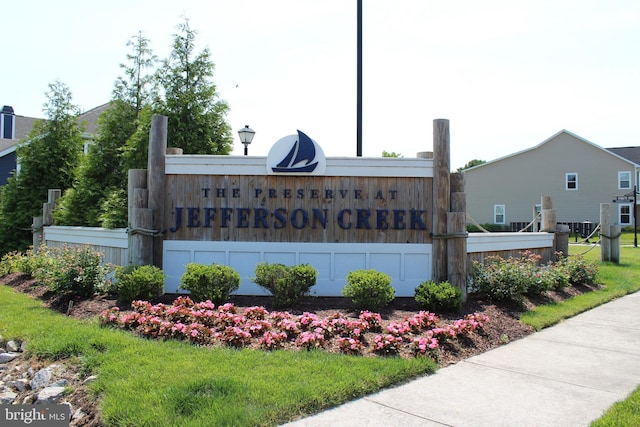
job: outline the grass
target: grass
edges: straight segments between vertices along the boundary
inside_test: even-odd
[[[332,354],[320,351],[307,352],[238,350],[225,348],[207,349],[176,341],[145,340],[126,332],[100,327],[96,321],[78,321],[43,308],[40,303],[5,286],[0,286],[0,334],[9,339],[27,339],[29,352],[39,357],[53,360],[69,358],[80,360],[85,374],[98,374],[98,380],[90,387],[100,399],[101,416],[106,425],[129,426],[198,426],[202,425],[237,426],[269,426],[285,422],[303,414],[313,413],[420,375],[434,372],[437,366],[430,359],[370,358]]]
[[[628,398],[615,404],[606,412],[604,416],[592,423],[590,427],[608,427],[631,426],[636,426],[640,425],[640,385]]]
[[[539,330],[557,323],[562,320],[573,316],[614,299],[640,290],[640,264],[638,260],[640,256],[640,248],[630,247],[621,247],[620,265],[609,262],[600,263],[599,268],[598,279],[604,286],[600,289],[580,295],[560,303],[545,305],[525,313],[520,317],[521,321]],[[587,260],[599,261],[600,251],[599,247],[587,252],[588,246],[570,246],[569,252],[571,256],[581,254]],[[622,245],[630,238],[632,243],[633,233],[626,233]]]

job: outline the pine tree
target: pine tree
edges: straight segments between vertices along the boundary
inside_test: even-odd
[[[229,154],[232,147],[231,127],[224,121],[230,106],[224,101],[219,99],[215,85],[211,80],[215,68],[210,58],[210,52],[207,48],[195,55],[195,41],[196,31],[190,28],[189,22],[186,18],[185,21],[177,26],[179,33],[174,35],[173,49],[157,74],[159,84],[164,91],[164,100],[160,102],[161,114],[168,116],[168,138],[172,146],[182,148],[185,154]]]
[[[83,148],[82,130],[77,121],[78,109],[72,102],[71,92],[67,86],[58,81],[49,85],[44,111],[48,120],[38,122],[24,141],[21,142],[16,151],[18,163],[20,168],[19,173],[14,172],[3,189],[0,198],[0,251],[4,253],[14,250],[24,250],[32,242],[30,229],[33,216],[41,216],[43,203],[47,201],[48,189],[65,189],[72,186],[73,172],[77,165]]]
[[[137,130],[140,111],[149,101],[153,82],[151,73],[146,73],[146,69],[154,66],[156,59],[149,47],[149,41],[140,33],[126,44],[133,49],[127,56],[128,63],[120,65],[125,75],[117,78],[113,92],[113,98],[107,111],[100,116],[98,123],[98,135],[95,143],[90,146],[88,154],[84,157],[76,170],[73,188],[68,189],[60,200],[55,214],[56,222],[61,225],[79,225],[92,226],[125,227],[127,223],[126,216],[126,203],[127,169],[124,155],[126,142]],[[122,205],[122,197],[125,202],[124,219],[122,209],[113,209]]]

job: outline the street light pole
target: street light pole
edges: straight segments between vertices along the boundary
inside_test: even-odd
[[[245,127],[239,130],[238,133],[240,140],[244,146],[244,155],[247,156],[248,154],[248,145],[251,144],[253,138],[255,134],[255,131],[251,129],[248,125],[245,125]]]
[[[362,7],[362,0],[357,0],[357,150],[357,157],[362,157]]]

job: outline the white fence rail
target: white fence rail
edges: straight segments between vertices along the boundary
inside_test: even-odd
[[[431,245],[387,244],[324,244],[232,242],[187,242],[165,241],[164,270],[167,275],[165,290],[170,293],[177,292],[178,282],[188,262],[219,263],[230,265],[240,272],[242,279],[241,294],[264,294],[263,290],[250,282],[256,265],[249,265],[245,262],[236,262],[238,253],[251,252],[255,262],[279,262],[291,265],[305,263],[310,263],[319,270],[317,295],[339,296],[347,273],[353,270],[370,268],[385,272],[392,276],[397,296],[412,296],[418,283],[431,277]],[[128,261],[128,238],[126,229],[109,229],[88,227],[44,226],[43,241],[48,246],[59,247],[65,244],[76,245],[89,245],[104,253],[105,261],[117,265],[126,265]],[[541,254],[545,262],[553,253],[554,233],[470,233],[467,240],[468,261],[480,260],[489,255],[509,256],[528,250]]]
[[[43,227],[43,243],[48,246],[53,247],[60,247],[65,244],[72,245],[88,245],[103,253],[105,262],[117,265],[127,265],[128,261],[128,237],[126,229],[109,229],[93,227],[53,226]]]

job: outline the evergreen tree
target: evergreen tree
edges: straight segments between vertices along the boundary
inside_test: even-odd
[[[127,46],[132,47],[132,52],[127,55],[128,65],[120,64],[125,73],[116,80],[110,108],[98,118],[98,136],[76,170],[73,188],[68,189],[60,201],[55,214],[56,222],[62,225],[75,225],[119,227],[126,227],[126,205],[127,169],[124,165],[124,147],[128,139],[137,131],[139,111],[149,102],[153,74],[145,73],[146,69],[152,67],[156,60],[150,49],[148,40],[140,33],[128,42]],[[121,208],[111,212],[114,206],[122,206],[124,196],[125,214],[123,219]]]
[[[47,201],[48,189],[65,189],[72,186],[73,172],[77,165],[83,146],[82,131],[77,121],[78,109],[72,102],[71,90],[60,81],[50,84],[44,109],[47,120],[37,122],[25,141],[21,142],[16,151],[20,171],[13,174],[3,188],[0,198],[0,251],[4,253],[14,250],[24,250],[32,242],[30,229],[33,216],[41,216],[43,203]]]
[[[182,148],[185,154],[229,154],[233,143],[230,125],[224,120],[230,106],[224,101],[219,99],[215,84],[211,81],[215,65],[211,62],[209,49],[205,48],[201,53],[195,55],[195,41],[196,31],[191,29],[187,19],[177,27],[180,33],[174,35],[173,49],[158,72],[158,81],[164,92],[164,99],[161,103],[161,114],[168,116],[168,138],[172,146]]]

